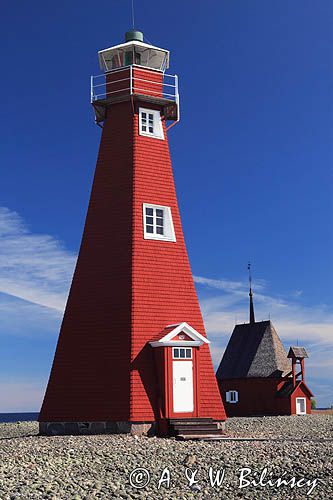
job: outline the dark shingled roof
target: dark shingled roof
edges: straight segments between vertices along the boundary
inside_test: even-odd
[[[302,386],[302,387],[308,394],[312,398],[313,394],[307,386],[304,381],[298,381],[294,387],[292,379],[287,381],[286,381],[280,389],[276,394],[277,397],[282,397],[282,398],[286,397],[290,397],[293,392],[299,387]]]
[[[297,383],[295,387],[294,387],[292,378],[291,380],[286,381],[282,386],[277,392],[276,395],[279,397],[289,397],[294,391],[298,385]]]
[[[216,374],[217,379],[263,377],[282,377],[291,371],[291,362],[287,357],[287,353],[283,346],[279,337],[270,321],[264,321],[235,326],[232,334]]]
[[[288,355],[288,358],[293,358],[291,357],[300,358],[308,358],[308,355],[304,347],[290,347]]]

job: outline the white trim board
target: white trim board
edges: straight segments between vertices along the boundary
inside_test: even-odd
[[[159,340],[150,342],[151,347],[172,346],[190,346],[198,347],[204,344],[209,344],[210,342],[208,339],[195,330],[195,329],[185,322],[183,322],[177,325],[171,325],[176,327]],[[171,340],[181,332],[186,334],[192,339],[191,341],[181,340]]]

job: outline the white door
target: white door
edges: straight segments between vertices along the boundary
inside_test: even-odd
[[[173,361],[173,411],[178,413],[185,412],[193,412],[194,408],[193,393],[193,365],[192,361]]]
[[[305,414],[306,414],[306,399],[304,398],[296,398],[296,413],[300,415]]]

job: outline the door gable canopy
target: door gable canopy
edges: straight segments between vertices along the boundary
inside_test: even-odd
[[[183,322],[179,324],[170,325],[166,326],[159,337],[149,342],[152,347],[183,346],[189,346],[198,347],[204,344],[208,344],[210,343],[208,339],[202,335],[187,323]]]

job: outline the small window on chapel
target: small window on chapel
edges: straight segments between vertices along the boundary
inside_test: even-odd
[[[171,211],[170,207],[160,206],[147,204],[143,204],[143,209],[144,239],[153,239],[169,241],[176,241],[172,219]]]
[[[226,401],[230,403],[237,403],[238,401],[238,391],[234,390],[229,390],[231,391],[226,392]]]
[[[161,119],[160,112],[157,110],[151,110],[143,108],[139,108],[139,131],[140,135],[143,135],[160,139],[164,139],[163,129]]]

